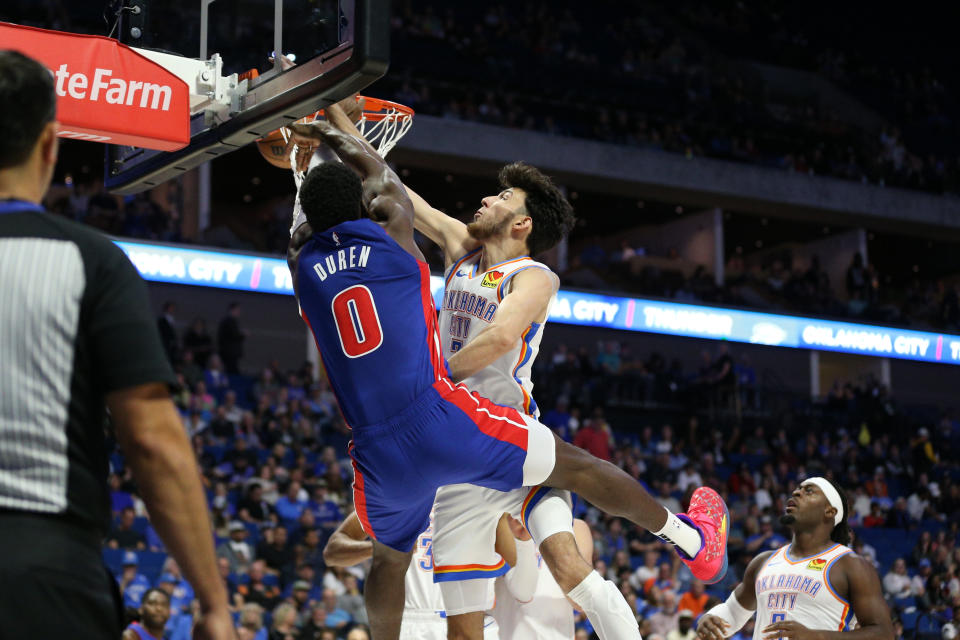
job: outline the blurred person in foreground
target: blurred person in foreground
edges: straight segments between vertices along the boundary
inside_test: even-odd
[[[18,52],[0,51],[0,302],[0,508],[0,545],[5,551],[0,570],[0,606],[5,636],[20,638],[117,638],[122,630],[122,606],[117,587],[103,563],[100,547],[109,523],[108,472],[104,434],[106,409],[155,527],[197,591],[203,613],[195,631],[196,638],[233,638],[225,591],[216,578],[211,526],[194,456],[168,389],[176,381],[160,342],[144,283],[119,247],[95,231],[46,212],[40,204],[50,184],[58,154],[55,89],[49,69]]]

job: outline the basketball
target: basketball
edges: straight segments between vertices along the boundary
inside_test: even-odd
[[[257,148],[262,156],[273,166],[283,169],[290,169],[291,167],[289,156],[289,150],[281,129],[277,129],[266,136],[256,141]]]

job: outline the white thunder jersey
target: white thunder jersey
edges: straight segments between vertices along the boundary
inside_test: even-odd
[[[479,248],[459,259],[446,271],[444,296],[439,315],[442,346],[445,358],[449,358],[464,345],[471,341],[494,321],[499,305],[506,294],[513,276],[526,269],[539,268],[550,271],[548,267],[525,256],[495,265],[483,273],[478,270],[483,250]],[[499,404],[512,407],[534,417],[540,414],[532,395],[531,368],[538,352],[543,332],[543,323],[532,323],[523,333],[512,349],[481,371],[462,382],[471,390]]]
[[[837,559],[852,552],[851,548],[838,544],[817,555],[795,560],[789,554],[789,545],[780,548],[769,557],[759,572],[755,584],[757,603],[756,621],[753,640],[762,640],[762,629],[768,625],[781,620],[793,620],[811,629],[843,631],[851,625],[849,603],[839,597],[830,585],[830,571]]]
[[[532,600],[525,603],[517,601],[509,592],[502,577],[496,580],[496,605],[491,613],[500,626],[500,640],[524,640],[531,639],[554,640],[571,640],[575,635],[574,609],[555,580],[538,551],[537,553],[538,581]]]

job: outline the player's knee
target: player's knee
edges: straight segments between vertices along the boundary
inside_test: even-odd
[[[374,551],[372,561],[372,567],[376,567],[378,570],[394,572],[400,571],[404,574],[409,565],[410,559],[412,552],[406,552],[398,551],[380,543],[374,542]]]

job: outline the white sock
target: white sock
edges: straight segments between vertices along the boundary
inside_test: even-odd
[[[698,554],[702,544],[702,538],[700,532],[696,529],[677,517],[677,516],[667,509],[667,520],[663,528],[659,531],[652,532],[657,536],[666,541],[680,548],[689,558],[693,558]]]
[[[585,579],[566,595],[584,611],[601,640],[641,640],[637,619],[621,593],[611,581],[606,581],[595,571],[591,571]]]

